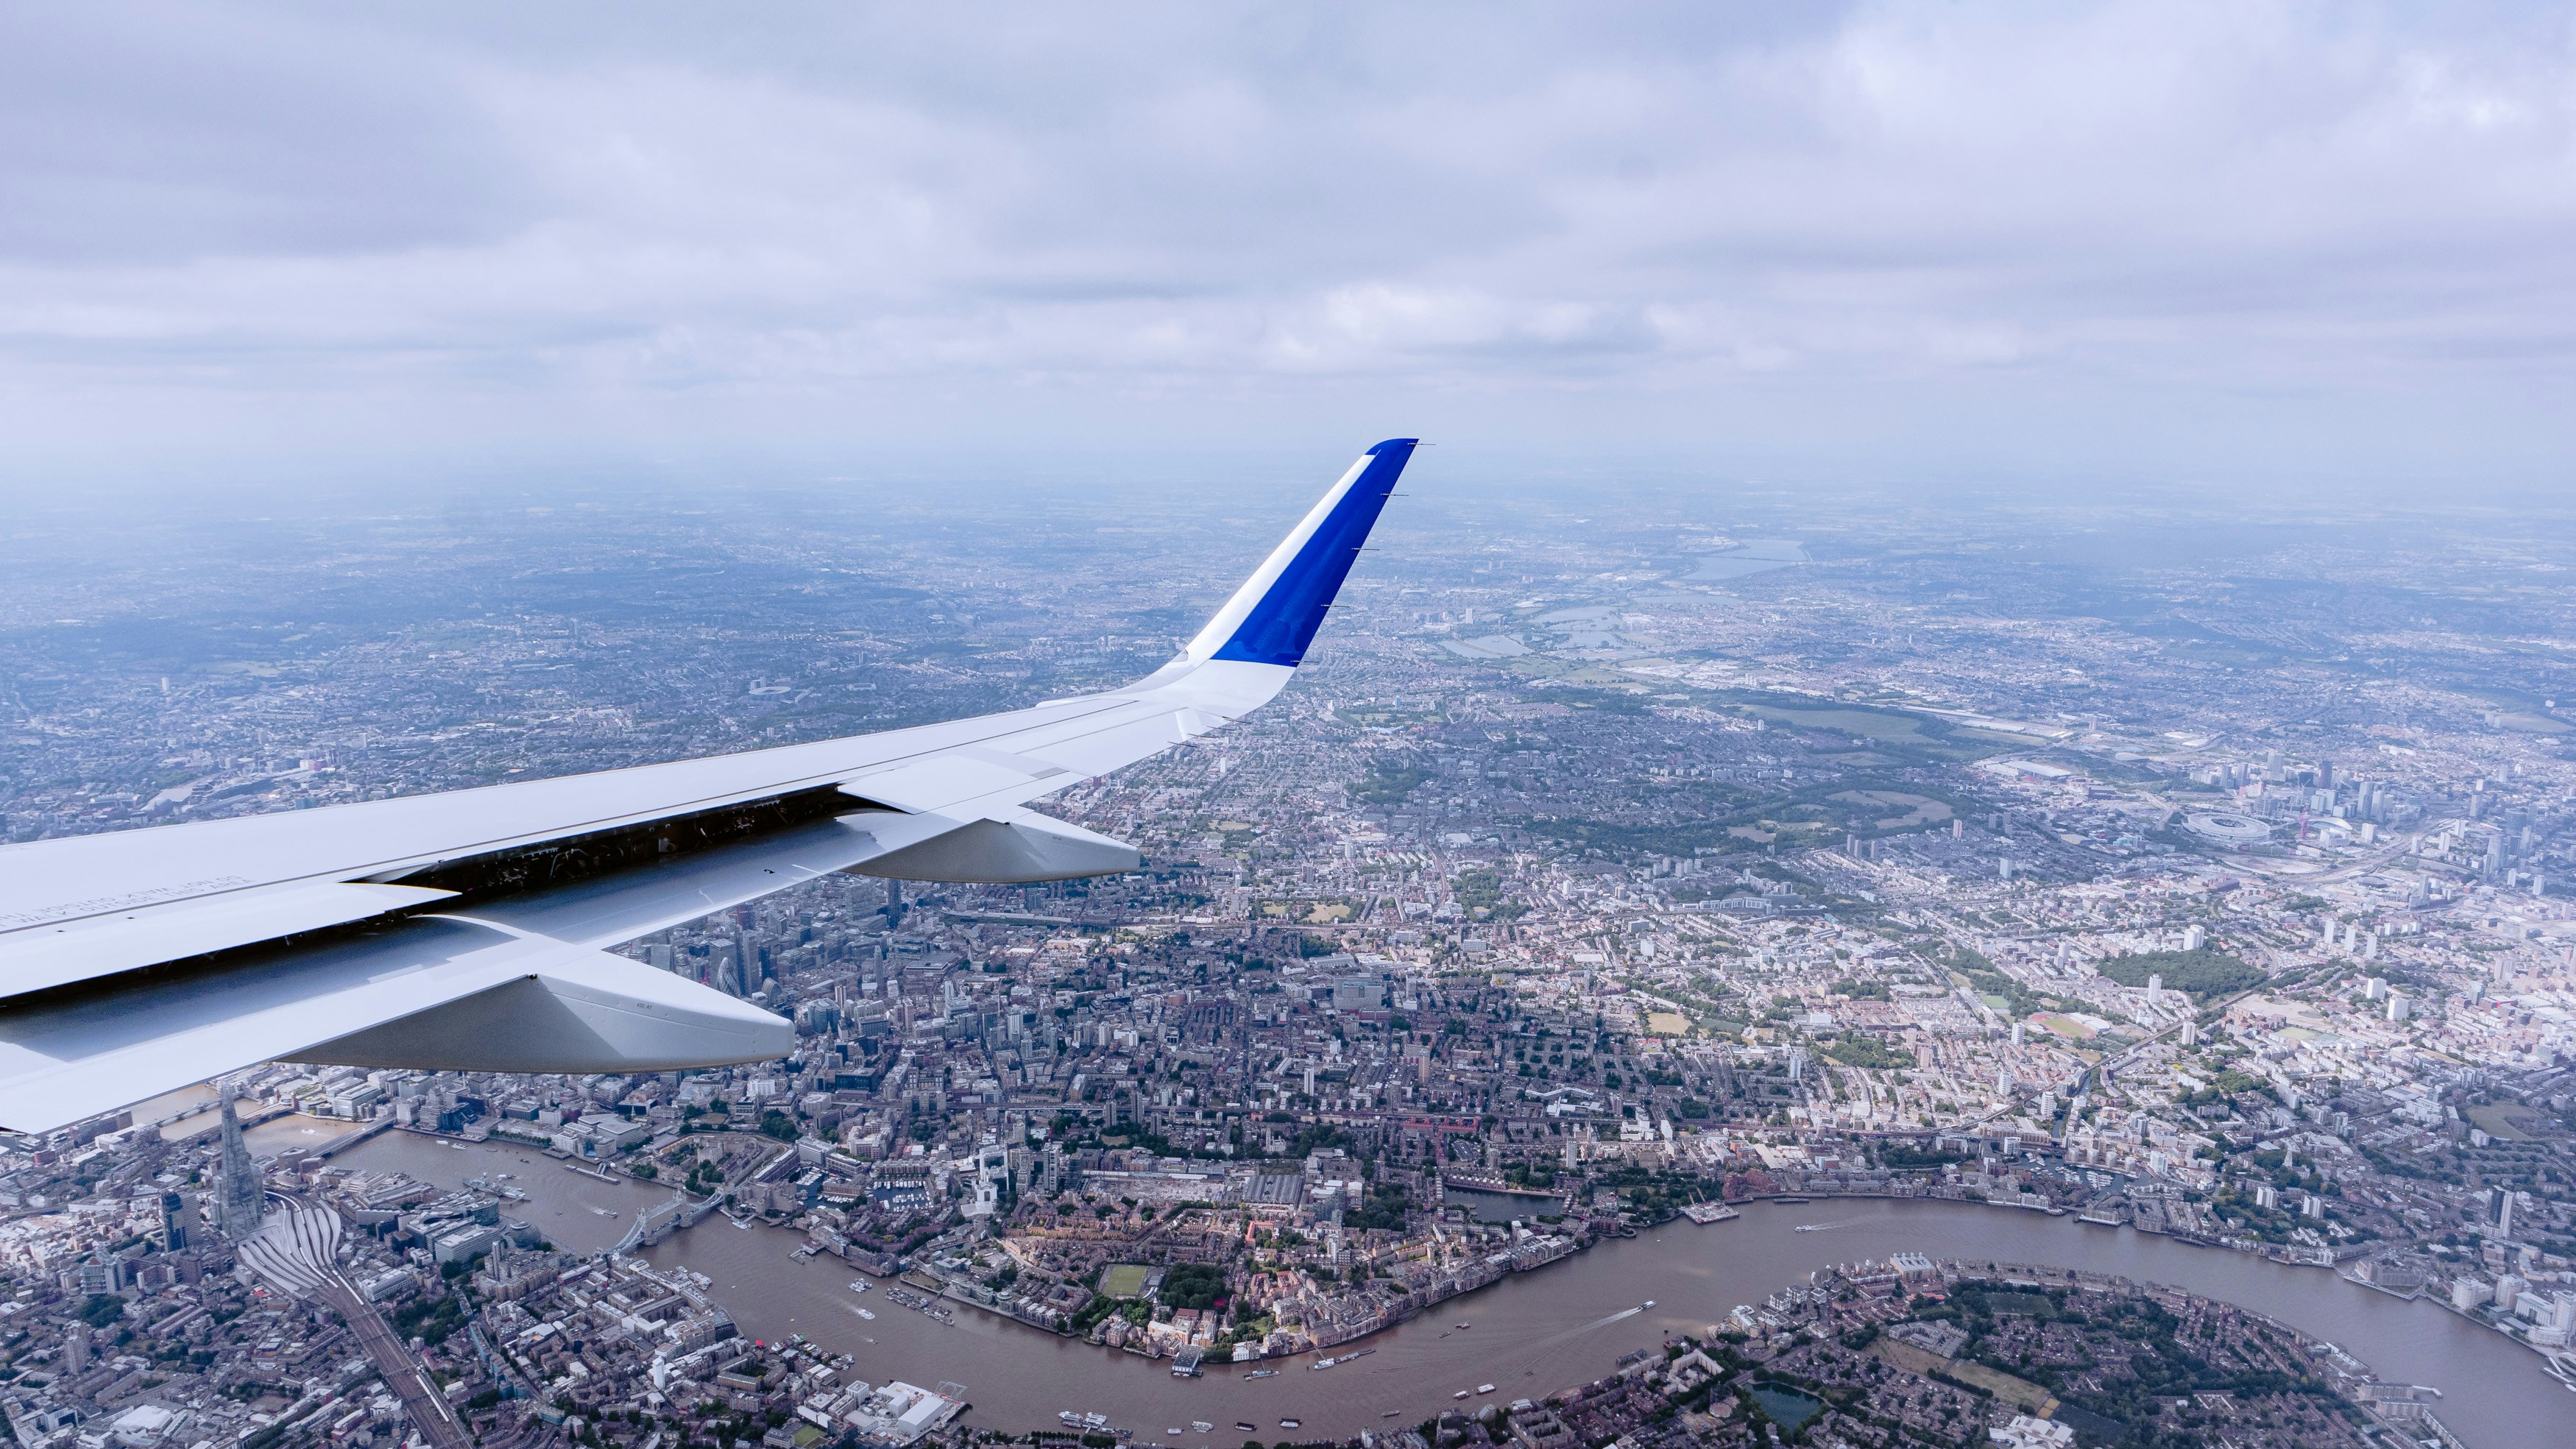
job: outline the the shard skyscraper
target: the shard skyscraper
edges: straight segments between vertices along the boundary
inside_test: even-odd
[[[246,1145],[235,1107],[236,1090],[227,1085],[221,1092],[221,1165],[214,1207],[215,1223],[228,1238],[238,1243],[256,1233],[261,1223],[264,1207],[264,1181]]]

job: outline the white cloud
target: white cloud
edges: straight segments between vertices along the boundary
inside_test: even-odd
[[[1909,460],[2064,466],[2390,466],[2465,447],[2498,471],[2565,466],[2567,438],[2547,404],[2576,354],[2576,126],[2569,23],[2555,14],[2119,3],[1855,8],[1746,15],[1675,9],[1036,7],[951,12],[524,7],[420,12],[422,29],[333,7],[16,12],[1,25],[0,406],[25,458],[104,465],[208,447],[615,447],[635,433],[719,449],[748,430],[815,449],[1055,432],[1097,443],[1418,426],[1574,450],[1596,431],[1887,471]],[[2146,420],[2182,412],[2206,420],[2196,443]],[[1867,405],[1871,429],[1830,427],[1838,409]]]

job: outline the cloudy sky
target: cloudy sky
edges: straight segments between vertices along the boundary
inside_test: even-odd
[[[2151,4],[1571,5],[16,5],[0,32],[0,480],[186,478],[403,467],[683,466],[826,474],[873,458],[1307,450],[1338,458],[1383,435],[1419,432],[1488,458],[1636,457],[1722,474],[1903,481],[2576,483],[2576,23],[2567,7]]]

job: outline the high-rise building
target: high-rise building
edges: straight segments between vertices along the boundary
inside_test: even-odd
[[[248,1150],[237,1115],[234,1088],[224,1088],[221,1103],[221,1162],[215,1202],[215,1224],[228,1238],[242,1242],[258,1230],[264,1213],[264,1181]]]
[[[89,1296],[115,1293],[126,1286],[125,1265],[124,1260],[106,1258],[103,1249],[93,1254],[92,1258],[79,1264],[75,1273],[80,1292]]]
[[[164,1247],[167,1251],[179,1252],[190,1246],[187,1200],[177,1192],[165,1192],[161,1199]]]

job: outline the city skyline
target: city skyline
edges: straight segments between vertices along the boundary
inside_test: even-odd
[[[378,1225],[343,1272],[419,1317],[468,1300],[541,1337],[611,1291],[699,1294],[636,1358],[598,1359],[602,1386],[716,1368],[726,1326],[776,1338],[811,1285],[746,1266],[714,1288],[667,1274],[707,1262],[723,1211],[823,1272],[882,1284],[856,1300],[934,1332],[982,1314],[1007,1334],[971,1352],[860,1319],[857,1340],[792,1323],[869,1390],[809,1404],[839,1431],[968,1401],[953,1430],[1045,1428],[1030,1353],[1162,1356],[1079,1400],[1156,1443],[1148,1384],[1189,1350],[1251,1393],[1255,1365],[1447,1352],[1434,1327],[1495,1321],[1518,1278],[1637,1283],[1757,1231],[1775,1261],[1859,1211],[1891,1212],[1869,1253],[1995,1258],[1976,1231],[2132,1278],[2149,1242],[2212,1260],[2209,1294],[2365,1351],[2335,1400],[2391,1426],[2437,1418],[2471,1443],[2510,1443],[2523,1386],[2552,1393],[2576,1286],[2570,1194],[2570,798],[2564,530],[2353,514],[2265,531],[2223,514],[1885,503],[1638,489],[1564,497],[1463,487],[1397,499],[1294,688],[1238,726],[1059,795],[1050,810],[1142,850],[1141,871],[1038,888],[912,885],[898,913],[879,884],[838,878],[636,940],[623,953],[794,1020],[794,1054],[735,1071],[563,1078],[269,1066],[233,1076],[274,1188]],[[1136,533],[1067,502],[973,530],[931,501],[852,497],[779,517],[755,499],[321,509],[215,530],[149,528],[84,555],[69,532],[17,546],[0,819],[19,841],[375,797],[813,739],[1024,704],[1136,678],[1168,658],[1274,523],[1251,501],[1205,496]],[[161,1313],[226,1242],[93,1256],[217,1181],[205,1107],[182,1099],[88,1122],[0,1159],[0,1255],[34,1313],[92,1302],[60,1285],[115,1278],[126,1312]],[[1744,1372],[1716,1353],[1811,1322],[1813,1301],[1767,1288],[1672,1324],[1722,1372],[1619,1401],[1641,1415]],[[620,1193],[569,1258],[529,1248],[583,1206],[512,1209],[507,1152]],[[2146,1410],[2060,1376],[1998,1327],[1978,1364],[2105,1418]],[[1099,1280],[1119,1262],[1210,1266],[1227,1309]],[[2457,1343],[2345,1299],[2326,1307],[2226,1263],[2259,1264],[2479,1335]],[[547,1367],[543,1353],[477,1367],[456,1351],[422,1360],[469,1401]],[[1371,1409],[1440,1441],[1439,1402],[1394,1382]],[[1593,1400],[1549,1393],[1492,1426],[1534,1434]],[[481,1259],[473,1300],[439,1295],[421,1265]],[[107,1413],[128,1399],[21,1398],[34,1417]],[[682,1423],[638,1398],[632,1448]],[[1344,1439],[1370,1426],[1318,1401],[1307,1421]],[[2251,1410],[2325,1434],[2304,1397]],[[70,1339],[31,1335],[27,1363],[62,1363]],[[1538,1359],[1526,1371],[1582,1378],[1591,1360]],[[2228,1351],[2273,1353],[2252,1320]]]

